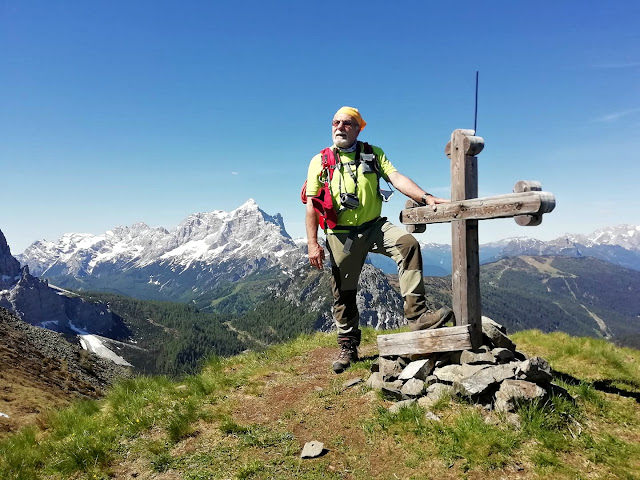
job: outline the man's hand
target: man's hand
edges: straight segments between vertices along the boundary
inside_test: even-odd
[[[437,211],[437,204],[447,203],[451,201],[450,200],[438,197],[435,197],[431,195],[427,195],[425,199],[427,205],[432,207],[433,211]]]
[[[317,243],[313,244],[308,244],[308,254],[310,263],[312,267],[315,267],[321,270],[323,267],[323,262],[325,258],[325,253],[323,248]]]

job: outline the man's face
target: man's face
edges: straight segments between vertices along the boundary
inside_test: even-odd
[[[358,136],[360,129],[356,120],[349,115],[341,113],[334,116],[332,126],[332,138],[335,145],[341,148],[348,148],[354,144]]]

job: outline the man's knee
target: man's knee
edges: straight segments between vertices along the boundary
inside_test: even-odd
[[[410,233],[402,236],[397,240],[396,245],[403,258],[402,263],[403,270],[422,270],[422,262],[420,246],[417,240]]]

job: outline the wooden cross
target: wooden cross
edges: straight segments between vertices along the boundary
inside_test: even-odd
[[[540,225],[543,214],[551,212],[555,206],[555,196],[548,192],[542,192],[540,182],[518,181],[514,188],[514,193],[490,197],[478,198],[478,181],[477,156],[484,148],[484,140],[472,130],[456,129],[444,151],[451,160],[451,202],[438,205],[435,213],[430,206],[419,206],[410,199],[400,215],[400,220],[411,233],[424,232],[427,223],[452,222],[452,306],[456,321],[455,327],[377,336],[380,355],[404,355],[461,350],[479,347],[482,343],[481,307],[479,277],[479,258],[478,221],[485,219],[513,217],[519,225],[526,226]]]

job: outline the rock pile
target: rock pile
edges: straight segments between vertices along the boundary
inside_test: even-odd
[[[504,412],[513,412],[519,402],[539,399],[544,401],[552,394],[568,394],[563,388],[552,383],[551,370],[547,361],[540,357],[528,357],[517,350],[515,344],[507,337],[505,328],[487,317],[482,317],[483,345],[475,351],[461,351],[414,356],[410,358],[396,356],[380,357],[372,367],[373,372],[368,381],[368,386],[382,391],[385,395],[399,401],[391,407],[392,411],[415,402],[428,409],[443,396],[462,396],[488,409]]]

